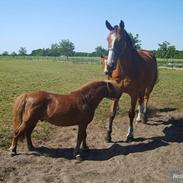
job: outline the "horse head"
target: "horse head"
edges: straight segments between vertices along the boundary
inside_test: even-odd
[[[118,25],[112,26],[106,19],[106,21],[105,23],[107,28],[110,32],[107,38],[108,44],[108,50],[109,50],[108,54],[107,65],[107,69],[105,70],[105,74],[110,75],[111,75],[113,70],[116,68],[117,62],[119,58],[120,55],[123,54],[126,47],[126,36],[124,27],[124,23],[121,19],[121,21],[118,27]]]

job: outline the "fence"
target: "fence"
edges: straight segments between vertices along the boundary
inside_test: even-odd
[[[0,60],[14,60],[12,59],[19,60],[37,61],[58,61],[62,62],[79,63],[95,64],[99,63],[100,59],[100,57],[60,57],[42,56],[0,56]],[[170,67],[172,68],[174,67],[183,68],[183,59],[160,59],[158,58],[157,60],[158,66]]]
[[[95,63],[99,63],[100,57],[60,57],[44,56],[0,56],[0,60],[13,60],[13,59],[17,60],[21,60],[36,61],[59,61],[63,62],[80,63],[88,63],[90,64]]]

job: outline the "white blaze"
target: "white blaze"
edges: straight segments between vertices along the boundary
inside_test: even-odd
[[[104,73],[108,72],[107,71],[107,58],[104,58]]]
[[[112,57],[113,51],[114,43],[116,39],[116,36],[114,32],[112,35],[111,33],[112,45],[111,43],[111,48],[109,48],[108,57],[107,64],[110,65],[111,65],[112,61]]]

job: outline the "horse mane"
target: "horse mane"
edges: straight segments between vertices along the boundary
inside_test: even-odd
[[[130,48],[134,48],[135,49],[131,38],[125,29],[124,32],[126,37],[126,41],[128,45]]]

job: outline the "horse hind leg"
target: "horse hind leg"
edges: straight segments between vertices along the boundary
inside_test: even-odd
[[[143,108],[144,117],[142,122],[145,123],[147,123],[148,119],[147,115],[148,111],[148,103],[149,99],[149,95],[150,94],[144,96],[144,110]]]
[[[144,118],[143,123],[147,123],[148,119],[147,115],[148,113],[148,103],[150,95],[151,91],[152,92],[154,85],[152,86],[151,87],[146,89],[144,97],[144,110],[143,108]]]
[[[137,99],[137,98],[138,97],[135,96],[131,97],[131,108],[129,110],[129,116],[130,122],[128,130],[126,142],[130,142],[133,141],[134,137],[133,132],[133,122],[135,115],[135,110]]]
[[[144,120],[145,115],[144,114],[144,99],[143,95],[140,95],[138,99],[138,115],[137,113],[136,123],[143,122]]]

